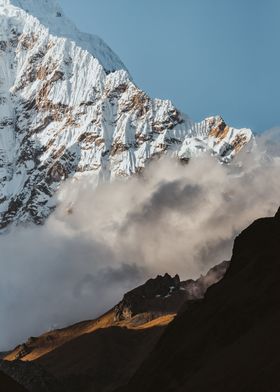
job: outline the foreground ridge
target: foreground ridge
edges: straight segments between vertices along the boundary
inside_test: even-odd
[[[280,341],[279,334],[280,313],[279,308],[279,292],[280,270],[279,256],[280,248],[280,215],[279,210],[275,217],[259,219],[246,229],[236,238],[230,267],[221,281],[209,289],[202,301],[186,305],[175,320],[167,328],[154,349],[147,358],[126,387],[116,390],[120,392],[133,391],[170,391],[209,391],[224,392],[249,391],[256,392],[279,391],[280,383],[278,374]]]
[[[194,281],[181,282],[178,276],[172,277],[167,274],[151,280],[126,294],[118,305],[98,320],[80,323],[68,328],[72,332],[78,329],[83,329],[83,333],[67,341],[31,362],[31,366],[41,366],[66,386],[65,391],[81,392],[88,389],[90,385],[100,392],[105,391],[125,392],[130,391],[184,391],[189,390],[202,392],[212,390],[224,392],[249,391],[256,392],[279,391],[280,385],[278,374],[279,362],[279,290],[280,268],[279,260],[280,234],[280,208],[275,217],[259,219],[241,233],[235,240],[231,262],[212,268],[218,282],[210,287],[203,298],[199,295],[195,300],[194,293],[200,293],[195,288]],[[186,295],[186,300],[175,318],[163,323],[158,314],[151,324],[145,316],[148,304],[152,306],[152,318],[155,311],[153,298],[175,298],[179,289],[188,287],[192,289]],[[67,329],[51,332],[45,335],[45,342],[56,340],[55,333],[67,333]],[[207,275],[196,281],[198,289],[202,282],[209,282]],[[31,346],[39,342],[42,337],[29,339]],[[4,367],[11,369],[13,362],[4,362]],[[221,281],[218,273],[227,269],[224,277]],[[110,376],[106,370],[106,380],[103,371],[107,366],[111,369]],[[143,318],[141,323],[137,309],[141,309]],[[144,298],[141,304],[139,298]]]

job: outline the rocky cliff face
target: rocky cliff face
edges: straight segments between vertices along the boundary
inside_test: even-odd
[[[221,117],[210,117],[200,123],[195,123],[173,106],[171,102],[151,98],[137,87],[123,64],[107,45],[98,37],[81,33],[65,16],[55,0],[0,0],[0,214],[2,228],[11,222],[27,222],[42,223],[56,205],[52,197],[65,178],[91,174],[95,178],[93,186],[99,182],[132,175],[142,170],[152,158],[169,154],[183,161],[208,150],[223,162],[228,162],[253,138],[249,129],[235,129],[227,125]]]
[[[224,275],[230,263],[225,261],[210,269],[208,273],[196,280],[191,280],[181,281],[178,275],[171,277],[168,273],[163,276],[158,276],[154,279],[150,279],[144,284],[125,294],[122,300],[114,309],[114,317],[115,321],[128,320],[133,320],[137,315],[148,314],[149,320],[167,314],[173,314],[177,313],[181,306],[187,301],[197,300],[202,298],[209,287],[219,281]],[[137,323],[137,316],[134,322]]]

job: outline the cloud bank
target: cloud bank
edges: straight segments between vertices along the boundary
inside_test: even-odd
[[[93,318],[115,304],[125,292],[153,276],[167,272],[171,274],[179,273],[182,279],[199,276],[215,264],[230,258],[234,237],[255,218],[274,214],[280,204],[279,171],[280,167],[279,128],[262,135],[257,140],[258,146],[249,154],[244,151],[232,166],[221,166],[213,157],[203,156],[183,165],[170,159],[162,159],[151,164],[143,174],[123,182],[119,181],[101,185],[96,189],[92,186],[94,179],[89,176],[67,182],[58,195],[58,208],[43,227],[19,227],[0,237],[0,349],[7,349],[33,335],[39,334],[50,328],[60,327],[82,319]]]

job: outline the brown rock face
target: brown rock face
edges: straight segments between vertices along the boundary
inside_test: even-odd
[[[229,126],[225,123],[223,119],[221,118],[219,122],[212,128],[209,134],[209,135],[218,139],[221,140],[225,138],[229,130]]]
[[[150,318],[155,318],[160,315],[177,313],[181,306],[186,302],[203,298],[206,291],[210,286],[222,279],[230,263],[225,261],[210,269],[206,275],[196,280],[191,280],[181,281],[178,275],[172,277],[168,274],[151,279],[144,284],[125,294],[122,301],[114,308],[114,317],[115,321],[130,320],[135,316],[141,314],[149,314]]]
[[[186,298],[186,294],[185,291],[180,290],[181,285],[179,276],[177,275],[172,278],[168,273],[163,276],[158,276],[154,279],[150,279],[143,285],[125,294],[123,300],[114,308],[115,318],[116,321],[126,320],[130,319],[136,315],[147,312],[162,314],[169,313],[175,313],[179,308]]]

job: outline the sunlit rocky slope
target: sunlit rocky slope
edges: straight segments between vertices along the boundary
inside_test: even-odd
[[[149,280],[144,284],[126,293],[121,301],[112,309],[97,319],[84,321],[65,328],[46,332],[42,336],[28,338],[28,341],[18,346],[5,356],[5,360],[0,362],[0,368],[24,386],[31,392],[81,392],[91,390],[96,390],[100,392],[112,391],[118,386],[125,384],[132,376],[143,360],[152,349],[168,324],[173,320],[182,305],[203,298],[208,287],[221,279],[228,267],[229,262],[223,262],[209,270],[207,274],[196,280],[181,281],[178,275],[172,277],[167,274]]]

